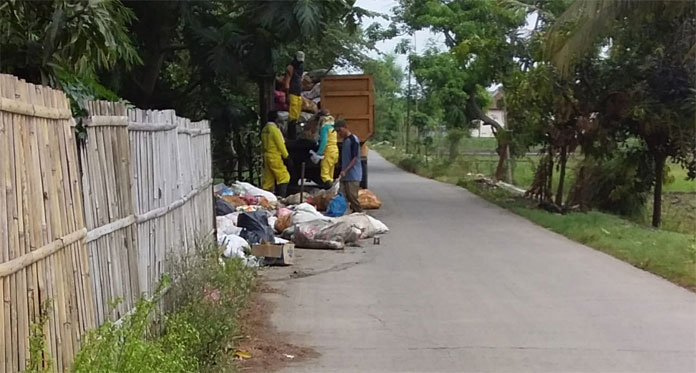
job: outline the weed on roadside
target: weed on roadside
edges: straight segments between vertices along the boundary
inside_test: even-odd
[[[158,373],[183,372],[217,372],[233,370],[232,359],[225,353],[239,329],[239,313],[246,303],[253,286],[255,271],[243,265],[241,260],[234,259],[221,261],[219,248],[212,244],[207,244],[197,256],[180,260],[180,265],[175,265],[173,285],[166,276],[152,297],[140,299],[131,313],[123,317],[118,323],[109,321],[89,332],[82,347],[76,357],[72,372],[154,372]]]

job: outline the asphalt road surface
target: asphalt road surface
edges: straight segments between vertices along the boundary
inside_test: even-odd
[[[280,294],[268,294],[275,307],[271,320],[280,332],[287,332],[292,343],[313,348],[320,354],[319,358],[290,364],[286,371],[433,372],[457,371],[534,372],[696,372],[696,295],[664,280],[590,248],[577,244],[486,202],[463,189],[402,172],[373,152],[370,156],[370,186],[383,201],[383,209],[371,213],[391,227],[391,232],[381,238],[381,246],[366,242],[363,248],[336,252],[300,249],[297,266],[263,271],[264,275]]]

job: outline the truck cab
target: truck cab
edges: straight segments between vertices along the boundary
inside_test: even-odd
[[[326,75],[321,80],[321,109],[327,109],[335,119],[345,119],[348,128],[361,140],[361,161],[363,168],[363,178],[361,184],[361,188],[367,188],[368,174],[366,141],[370,139],[374,133],[374,101],[373,80],[371,75]],[[317,184],[321,184],[319,164],[313,164],[310,158],[309,150],[318,151],[318,142],[314,139],[288,139],[286,143],[291,161],[288,169],[291,176],[289,188],[293,190],[298,188],[298,183],[301,177],[303,162],[305,166],[304,178]],[[339,137],[339,161],[335,168],[335,178],[341,173],[340,149],[342,144]]]

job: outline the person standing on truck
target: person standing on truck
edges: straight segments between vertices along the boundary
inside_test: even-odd
[[[301,51],[297,51],[293,60],[287,67],[284,87],[288,97],[289,109],[288,138],[294,140],[296,136],[296,127],[299,120],[302,107],[302,100],[301,96],[302,90],[302,79],[304,72],[304,64],[305,54]]]
[[[362,179],[362,165],[360,159],[360,139],[347,128],[345,120],[339,120],[334,123],[334,128],[339,134],[343,140],[341,155],[341,162],[342,170],[340,176],[341,180],[341,184],[340,188],[346,199],[350,205],[352,212],[364,212],[359,201],[358,196],[360,188],[360,183]]]
[[[275,195],[283,197],[287,196],[287,187],[290,180],[290,175],[284,162],[289,156],[282,134],[277,124],[278,115],[276,110],[268,113],[268,122],[264,127],[261,134],[264,165],[262,180],[262,188],[272,192],[275,186]]]
[[[320,165],[320,175],[323,187],[327,189],[330,188],[334,180],[334,171],[338,158],[337,132],[334,128],[334,117],[327,115],[320,118],[320,135],[319,148],[317,154],[321,158]]]

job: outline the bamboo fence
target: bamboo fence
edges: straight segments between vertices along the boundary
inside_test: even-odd
[[[173,260],[193,254],[196,243],[213,230],[211,153],[210,148],[210,129],[207,121],[193,122],[176,116],[173,110],[155,111],[132,109],[128,111],[130,141],[134,176],[133,180],[138,243],[138,262],[140,289],[149,294],[155,289],[163,274],[170,272]]]
[[[82,187],[84,198],[85,225],[89,231],[87,239],[92,286],[97,323],[101,324],[106,320],[116,320],[133,308],[137,299],[140,295],[140,287],[138,279],[138,259],[133,199],[131,159],[128,130],[128,121],[125,104],[100,101],[86,102],[89,116],[83,121],[86,134],[85,142],[80,148],[80,156],[82,169]]]
[[[26,369],[29,352],[30,325],[39,321],[42,309],[48,310],[48,318],[42,330],[54,368],[59,371],[68,370],[85,331],[95,326],[94,312],[85,239],[87,232],[84,224],[78,164],[69,102],[62,92],[24,82],[12,76],[0,75],[0,176],[2,188],[0,193],[0,298],[3,302],[0,311],[0,372],[16,372]]]
[[[84,122],[86,138],[78,152],[68,100],[62,92],[30,84],[8,75],[0,76],[0,265],[0,373],[21,371],[27,368],[31,324],[40,322],[43,309],[48,312],[42,332],[48,349],[43,361],[51,361],[54,371],[68,371],[85,332],[107,320],[117,320],[132,310],[138,297],[152,293],[163,274],[171,270],[173,261],[195,253],[196,244],[213,231],[213,217],[210,130],[207,121],[193,122],[176,116],[173,111],[147,111],[126,108],[122,103],[87,102],[88,116]]]

